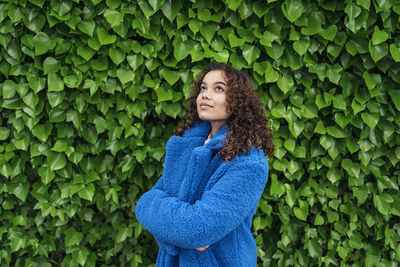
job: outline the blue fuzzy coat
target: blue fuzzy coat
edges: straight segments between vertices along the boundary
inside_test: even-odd
[[[246,154],[242,154],[227,162],[223,161],[217,154],[222,147],[230,126],[222,126],[209,143],[203,144],[211,130],[210,121],[201,121],[188,130],[181,136],[172,136],[167,143],[164,171],[161,177],[153,188],[141,196],[136,206],[135,214],[137,219],[154,237],[160,246],[157,257],[156,266],[169,267],[182,266],[189,267],[204,266],[249,267],[256,266],[257,258],[257,250],[255,241],[251,231],[252,219],[267,181],[268,173],[268,163],[263,150],[253,148]],[[211,245],[204,252],[197,252],[195,248]]]

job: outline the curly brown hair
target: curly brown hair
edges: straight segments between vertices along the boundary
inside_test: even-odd
[[[176,127],[174,131],[174,135],[180,136],[188,129],[201,120],[197,112],[196,99],[200,92],[201,84],[205,75],[210,71],[219,70],[223,71],[223,76],[228,88],[226,92],[227,112],[231,114],[227,120],[231,127],[227,135],[224,145],[217,155],[227,161],[232,159],[237,155],[248,152],[252,146],[258,149],[263,149],[264,153],[269,157],[273,157],[274,147],[272,136],[272,131],[268,125],[268,121],[258,93],[255,89],[249,77],[242,72],[224,63],[214,63],[203,68],[199,75],[195,81],[190,93],[190,97],[188,100],[190,105],[187,117],[183,120],[182,124]]]

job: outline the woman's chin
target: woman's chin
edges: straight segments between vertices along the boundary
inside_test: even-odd
[[[210,121],[214,119],[208,116],[199,116],[200,119],[204,121]]]

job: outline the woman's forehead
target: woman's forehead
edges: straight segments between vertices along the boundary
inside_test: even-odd
[[[203,77],[202,83],[209,83],[209,82],[213,83],[218,82],[222,82],[226,83],[225,76],[225,75],[224,71],[220,70],[213,70],[209,72]]]

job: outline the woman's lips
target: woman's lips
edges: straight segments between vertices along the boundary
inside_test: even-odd
[[[211,108],[211,106],[206,104],[202,104],[199,106],[203,109]]]

